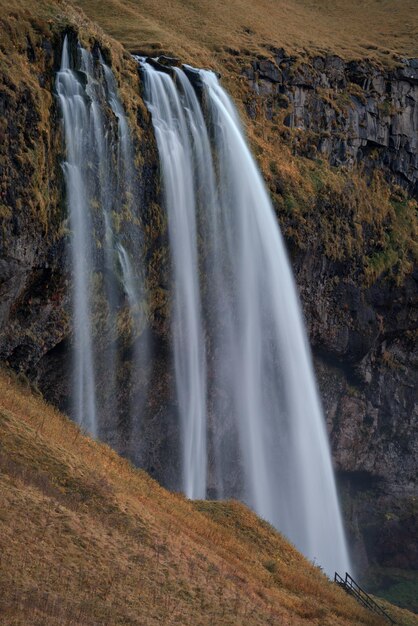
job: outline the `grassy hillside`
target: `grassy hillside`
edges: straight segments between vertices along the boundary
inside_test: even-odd
[[[213,52],[228,48],[261,52],[268,46],[282,46],[289,52],[309,53],[334,52],[346,58],[370,57],[385,61],[391,61],[399,55],[418,56],[418,16],[416,0],[306,0],[230,0],[226,2],[219,0],[173,0],[169,2],[157,2],[150,0],[77,0],[78,4],[109,33],[126,45],[130,49],[161,49],[189,58],[196,57],[201,64],[208,51]]]
[[[85,437],[75,425],[5,373],[0,373],[0,499],[0,608],[3,624],[66,624],[162,624],[268,624],[375,625],[380,624],[301,556],[284,538],[242,505],[235,502],[193,504],[181,496],[167,492],[104,445]],[[412,617],[403,623],[417,624]]]

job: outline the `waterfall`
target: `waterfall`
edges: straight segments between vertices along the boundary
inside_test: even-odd
[[[133,345],[132,368],[132,379],[138,379],[141,375],[141,371],[146,365],[147,360],[149,357],[149,349],[147,331],[144,327],[146,315],[141,297],[143,294],[143,278],[136,273],[127,251],[122,243],[118,243],[118,255],[122,276],[122,280],[123,288],[127,298],[132,326],[131,334],[134,339]],[[148,389],[148,381],[144,380],[141,387],[142,396],[131,400],[129,410],[131,417],[131,457],[140,463],[141,453],[141,412],[143,411]],[[136,339],[141,335],[142,337],[141,347],[139,347]]]
[[[91,280],[93,271],[92,246],[92,222],[89,210],[89,183],[85,166],[89,158],[91,148],[90,125],[90,114],[86,92],[75,73],[70,68],[70,62],[67,36],[64,43],[60,70],[57,75],[56,86],[63,116],[66,150],[66,160],[63,165],[67,191],[67,199],[69,211],[69,220],[72,237],[70,249],[73,275],[74,359],[73,390],[74,406],[73,410],[75,419],[95,436],[98,430],[96,404],[95,376],[92,331]]]
[[[88,147],[88,157],[93,166],[89,178],[89,208],[92,213],[91,219],[96,227],[95,236],[104,235],[102,245],[104,254],[103,263],[96,263],[96,269],[102,275],[103,284],[95,287],[106,303],[107,311],[100,329],[101,343],[105,345],[102,358],[96,359],[95,370],[100,375],[100,363],[106,363],[106,386],[99,390],[96,386],[97,412],[103,414],[106,409],[111,414],[116,414],[116,373],[117,369],[116,334],[117,285],[115,279],[115,239],[112,222],[112,213],[116,207],[116,192],[117,178],[114,174],[113,159],[113,148],[110,130],[105,111],[106,96],[101,75],[97,75],[97,68],[91,53],[79,45],[78,50],[81,58],[80,69],[86,77],[85,93],[89,102],[88,113],[90,120],[89,134],[86,139]],[[98,203],[98,212],[94,215],[94,203]],[[86,168],[85,164],[81,164],[80,168]],[[97,375],[95,384],[101,377]],[[94,306],[90,314],[94,315]]]
[[[206,491],[206,400],[204,338],[202,323],[197,250],[195,185],[193,178],[194,164],[192,146],[187,115],[173,81],[168,75],[148,67],[146,74],[146,85],[163,172],[165,205],[167,210],[174,276],[173,343],[183,456],[183,490],[189,498],[204,498]]]
[[[134,154],[130,132],[128,123],[123,106],[118,95],[117,84],[112,71],[104,62],[100,52],[99,54],[100,62],[104,73],[108,94],[109,104],[118,121],[118,136],[119,140],[118,151],[118,159],[117,157],[119,179],[121,183],[121,192],[127,196],[127,200],[131,205],[136,200],[135,185]]]
[[[277,221],[263,181],[250,152],[236,110],[214,74],[187,66],[170,68],[140,60],[145,99],[151,114],[160,160],[163,204],[167,215],[172,276],[171,346],[173,357],[182,464],[179,486],[189,498],[239,497],[290,538],[307,557],[318,562],[327,573],[347,570],[349,564],[325,426],[297,293]],[[124,451],[139,465],[146,446],[141,419],[147,400],[148,348],[146,331],[146,302],[138,180],[132,138],[113,72],[97,50],[94,54],[78,45],[71,47],[66,36],[55,88],[62,113],[65,144],[64,174],[67,193],[72,295],[73,345],[73,417],[94,435],[115,442],[114,433],[124,440]],[[124,219],[129,226],[119,229]]]
[[[75,59],[71,59],[69,40],[65,36],[60,70],[56,79],[56,90],[62,112],[66,154],[63,166],[66,185],[70,235],[70,254],[72,274],[73,339],[73,418],[95,436],[101,436],[107,431],[114,431],[126,416],[138,423],[137,408],[132,404],[119,406],[117,376],[120,357],[118,350],[117,321],[124,292],[127,297],[130,315],[134,318],[134,333],[142,333],[144,312],[140,305],[140,299],[144,293],[141,267],[142,243],[130,228],[128,235],[120,233],[113,222],[125,215],[138,221],[138,199],[133,145],[126,116],[118,94],[116,81],[112,71],[105,63],[100,53],[94,58],[91,52],[78,45],[74,46]],[[126,245],[135,252],[135,268],[130,263]],[[136,374],[143,355],[135,351]],[[121,237],[127,240],[122,245]]]
[[[239,496],[288,537],[309,558],[318,562],[329,575],[336,570],[347,571],[349,563],[325,424],[314,376],[311,357],[295,285],[279,228],[266,188],[248,147],[235,108],[213,73],[189,68],[160,68],[141,60],[145,98],[152,117],[160,158],[165,207],[167,211],[174,280],[173,346],[183,454],[183,488],[188,497],[204,497],[208,491],[218,497]],[[200,94],[201,108],[195,89]]]
[[[118,250],[119,260],[122,272],[124,288],[128,299],[131,314],[134,319],[137,320],[139,314],[140,306],[133,269],[127,253],[122,244],[118,244]]]

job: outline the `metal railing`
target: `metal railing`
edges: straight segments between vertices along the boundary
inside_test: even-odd
[[[334,582],[340,586],[348,593],[353,596],[356,600],[366,608],[381,616],[390,623],[395,625],[396,623],[384,609],[372,599],[370,595],[360,587],[348,573],[345,574],[345,580],[335,571]]]

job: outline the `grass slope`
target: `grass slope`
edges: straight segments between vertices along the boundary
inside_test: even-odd
[[[195,58],[200,63],[205,61],[206,53],[230,47],[242,50],[261,52],[267,46],[280,46],[293,53],[312,53],[333,52],[345,58],[359,58],[370,57],[386,62],[400,55],[418,56],[418,16],[416,0],[315,0],[227,0],[171,0],[167,2],[158,2],[151,0],[75,0],[89,16],[100,24],[102,28],[131,49],[160,47],[166,51],[191,59]]]
[[[168,492],[105,446],[83,435],[75,425],[5,373],[0,373],[0,589],[1,625],[21,625],[166,624],[246,624],[375,625],[379,623],[307,561],[279,534],[239,503],[190,502],[180,495]]]

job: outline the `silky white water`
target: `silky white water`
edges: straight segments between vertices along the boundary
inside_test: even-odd
[[[124,210],[137,219],[138,207],[133,149],[128,123],[118,93],[115,78],[99,52],[96,58],[87,50],[76,44],[72,49],[77,58],[70,60],[70,44],[66,36],[63,46],[61,69],[57,74],[56,89],[62,113],[66,154],[63,166],[65,176],[70,235],[70,251],[72,283],[73,331],[73,418],[95,436],[102,435],[105,427],[113,430],[121,418],[138,424],[137,407],[131,403],[129,407],[118,405],[118,384],[117,375],[120,356],[117,349],[117,317],[121,307],[121,291],[125,293],[133,324],[133,332],[140,333],[143,317],[140,299],[144,291],[140,264],[142,244],[126,234],[124,243],[113,222]],[[135,349],[134,376],[138,369],[141,356]],[[134,252],[134,263],[130,264],[127,246]],[[103,415],[109,415],[113,422],[103,425]]]
[[[72,235],[70,248],[73,273],[74,357],[73,378],[74,416],[77,422],[90,431],[93,435],[97,435],[97,423],[95,377],[91,321],[91,302],[90,295],[92,271],[91,244],[92,225],[88,208],[88,183],[84,164],[88,157],[90,149],[90,117],[85,91],[70,66],[67,37],[64,43],[60,70],[57,75],[56,86],[63,116],[66,150],[66,159],[63,165],[66,184],[70,227]]]
[[[171,336],[181,462],[178,485],[189,498],[240,497],[287,535],[307,557],[317,562],[328,573],[350,569],[323,415],[316,387],[310,353],[295,286],[278,225],[266,188],[249,150],[235,108],[214,74],[188,67],[159,70],[142,59],[145,98],[151,114],[160,159],[162,199],[167,216],[171,264],[170,286],[172,293]],[[119,431],[130,456],[141,465],[142,411],[147,402],[148,367],[147,336],[144,330],[147,309],[141,236],[131,225],[141,222],[134,146],[115,78],[98,50],[95,54],[73,45],[71,60],[69,43],[66,37],[56,87],[63,119],[65,158],[63,165],[67,196],[72,295],[73,348],[73,417],[96,437]],[[130,342],[127,354],[118,334],[118,324],[123,323]],[[129,228],[120,229],[122,215],[130,215]]]
[[[206,493],[206,400],[204,338],[202,326],[196,232],[194,169],[194,161],[187,114],[180,100],[176,87],[168,75],[157,71],[149,66],[146,73],[148,97],[160,156],[163,175],[165,204],[167,212],[173,267],[174,299],[173,324],[173,345],[176,375],[176,382],[181,429],[183,472],[183,490],[189,498],[204,498]]]
[[[190,497],[204,497],[208,489],[208,475],[212,474],[211,492],[219,497],[240,496],[261,515],[289,537],[306,556],[321,565],[327,573],[350,568],[324,420],[314,377],[309,347],[294,282],[277,221],[263,181],[249,150],[235,108],[213,73],[189,68],[159,71],[142,60],[146,100],[151,113],[159,151],[174,273],[174,316],[173,325],[176,383],[182,431],[183,467],[183,490]],[[197,86],[204,104],[205,116],[192,84]],[[211,441],[207,440],[209,411],[211,415]],[[206,342],[210,344],[210,358],[205,348]]]
[[[118,148],[117,152],[118,174],[119,183],[121,187],[121,193],[125,195],[131,207],[136,200],[137,203],[135,184],[134,154],[131,136],[128,123],[123,106],[119,97],[116,81],[112,71],[104,62],[100,54],[100,62],[103,69],[108,95],[108,101],[110,106],[118,121]]]

